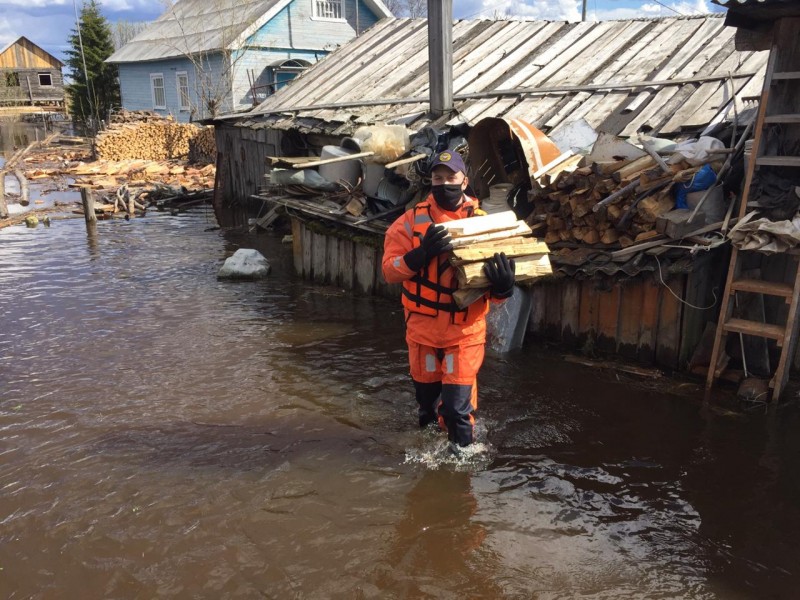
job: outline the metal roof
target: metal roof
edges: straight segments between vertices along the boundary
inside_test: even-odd
[[[149,26],[112,55],[106,62],[115,63],[142,62],[242,47],[248,38],[291,2],[290,0],[204,0],[179,0]],[[366,0],[367,5],[379,16],[390,18],[391,14],[381,0]]]
[[[730,73],[739,100],[759,97],[767,58],[766,52],[739,52],[734,49],[734,29],[724,27],[723,14],[694,17],[572,23],[565,22],[466,20],[454,22],[453,82],[458,119],[472,124],[485,117],[511,117],[527,120],[546,132],[582,117],[594,127],[610,133],[628,135],[644,130],[667,135],[725,120],[730,104]],[[385,20],[311,67],[303,75],[248,113],[223,117],[238,119],[238,124],[347,134],[360,125],[377,122],[402,122],[415,129],[429,122],[427,29],[425,19]]]

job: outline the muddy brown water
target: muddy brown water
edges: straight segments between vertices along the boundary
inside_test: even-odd
[[[98,238],[88,240],[81,220],[56,221],[50,229],[13,227],[0,231],[0,598],[796,598],[799,582],[798,416],[791,410],[772,416],[703,410],[697,402],[560,360],[530,340],[520,353],[488,358],[481,374],[480,453],[459,462],[448,457],[440,434],[415,430],[413,400],[406,372],[402,319],[395,301],[359,297],[298,280],[291,272],[291,248],[268,236],[253,238],[206,230],[215,224],[207,210],[178,215],[154,214],[140,220],[100,222]],[[273,276],[258,283],[219,283],[214,276],[223,259],[238,247],[256,245],[273,261]]]

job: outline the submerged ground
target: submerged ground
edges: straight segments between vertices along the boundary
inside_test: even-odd
[[[568,363],[529,340],[522,352],[487,359],[480,378],[482,452],[462,464],[448,460],[440,434],[415,431],[413,400],[406,372],[402,317],[396,302],[353,296],[297,280],[291,272],[291,248],[268,236],[252,237],[219,232],[208,210],[178,215],[152,214],[143,219],[102,221],[97,238],[87,238],[82,220],[57,221],[49,228],[9,227],[0,236],[0,598],[257,598],[793,598],[800,582],[799,420],[792,408],[771,416],[702,409],[698,399],[660,393],[658,388]],[[259,246],[274,264],[273,277],[258,283],[218,283],[216,269],[238,246]]]

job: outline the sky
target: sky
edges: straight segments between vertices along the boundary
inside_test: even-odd
[[[63,54],[67,47],[66,40],[75,24],[75,12],[72,0],[0,0],[0,48],[24,35],[52,54],[63,60]],[[580,20],[582,3],[578,0],[453,0],[454,14],[456,18],[522,17],[532,19],[567,20],[571,21]],[[706,13],[722,9],[706,0],[587,0],[588,19],[595,20],[670,16]],[[123,21],[141,22],[153,20],[163,12],[164,0],[100,0],[102,12],[110,22]],[[82,0],[76,0],[80,8]]]

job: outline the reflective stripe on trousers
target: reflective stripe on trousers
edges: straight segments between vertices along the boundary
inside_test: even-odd
[[[484,345],[456,346],[445,348],[436,348],[409,341],[409,359],[411,374],[415,387],[416,397],[419,407],[419,422],[421,427],[438,419],[443,428],[447,429],[449,439],[463,446],[473,442],[473,411],[477,409],[477,374],[484,358]]]

